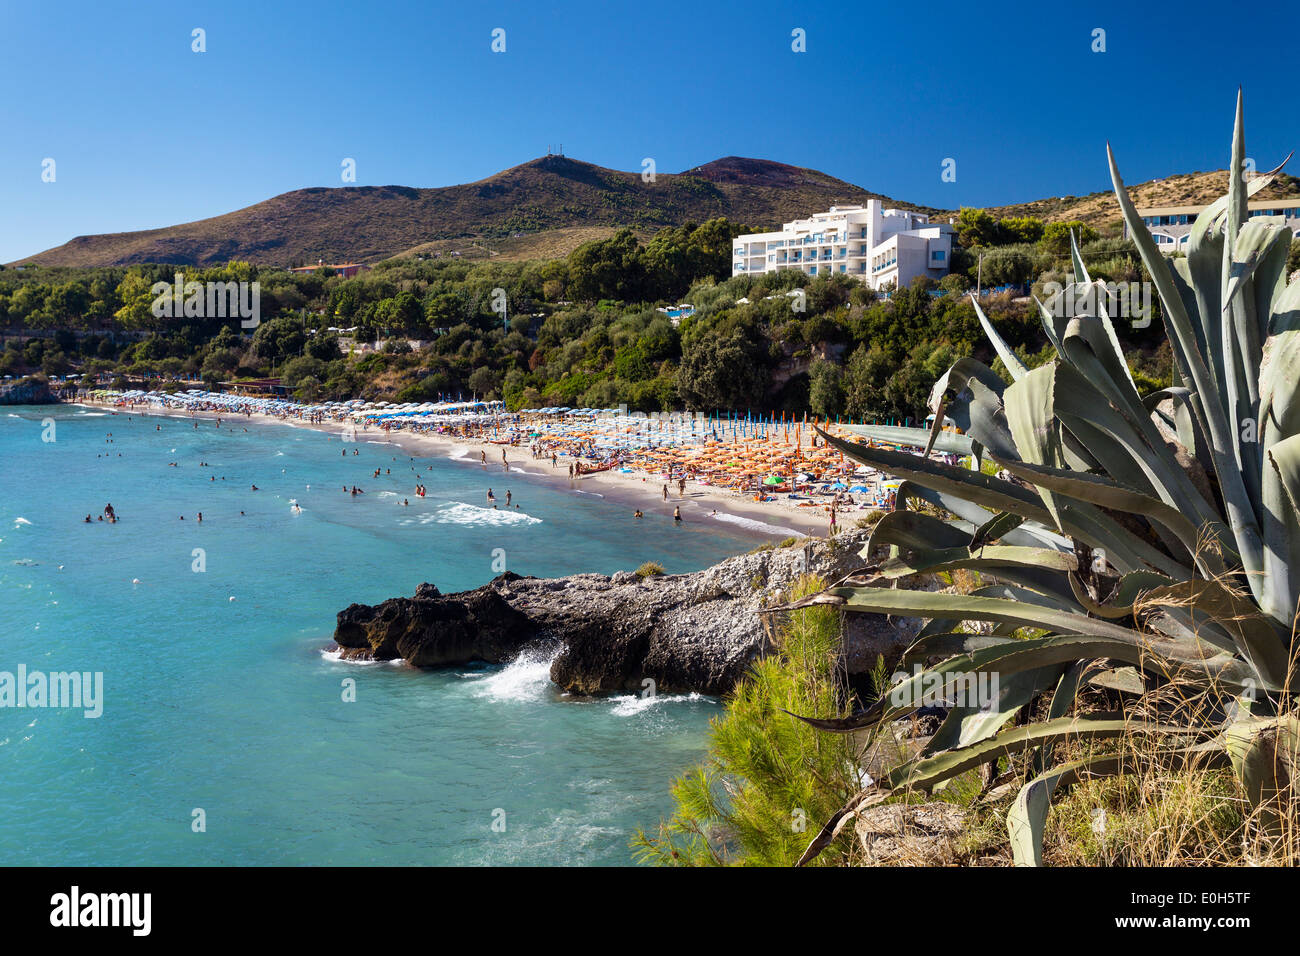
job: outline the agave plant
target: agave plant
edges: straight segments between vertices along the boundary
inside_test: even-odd
[[[1038,306],[1055,360],[1030,371],[974,303],[980,321],[1013,384],[972,358],[960,359],[933,387],[931,431],[854,427],[865,442],[821,434],[848,457],[903,479],[895,509],[879,521],[864,556],[889,556],[802,603],[833,603],[849,610],[929,619],[904,661],[931,662],[851,718],[807,722],[838,734],[886,725],[917,710],[927,688],[982,671],[999,675],[997,699],[954,707],[922,750],[856,796],[828,822],[804,853],[804,863],[828,844],[860,809],[907,790],[930,790],[959,774],[1018,754],[1029,775],[1007,815],[1015,862],[1041,865],[1043,833],[1053,793],[1084,778],[1125,771],[1136,759],[1171,766],[1233,765],[1266,825],[1280,823],[1300,740],[1288,693],[1300,583],[1300,283],[1286,281],[1290,233],[1282,218],[1248,216],[1247,201],[1283,168],[1246,180],[1242,100],[1239,92],[1227,193],[1197,216],[1184,258],[1165,258],[1139,217],[1107,145],[1111,179],[1126,223],[1156,289],[1174,362],[1174,386],[1140,397],[1116,335],[1112,305],[1091,278],[1072,240],[1074,283]],[[902,577],[957,570],[974,571],[983,585],[964,595],[900,588]],[[1130,689],[1119,713],[1075,714],[1079,689],[1089,681]],[[935,446],[997,464],[997,475],[930,460]],[[1134,706],[1175,685],[1183,706]],[[1135,735],[1150,744],[1140,751],[1091,742]],[[901,438],[927,450],[920,456],[876,445]],[[1061,296],[1092,303],[1083,314],[1064,315]],[[1067,740],[1080,758],[1058,758]],[[947,417],[962,434],[943,429]]]

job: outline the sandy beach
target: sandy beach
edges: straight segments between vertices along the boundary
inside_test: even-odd
[[[482,469],[489,475],[519,475],[522,480],[564,483],[572,490],[624,504],[632,511],[640,510],[649,518],[672,520],[674,509],[680,506],[683,522],[720,521],[730,530],[763,542],[804,535],[827,536],[830,527],[828,512],[821,506],[801,508],[787,498],[758,503],[745,495],[689,481],[680,497],[676,482],[669,483],[667,501],[662,493],[665,483],[657,476],[624,473],[613,470],[569,478],[567,459],[554,468],[549,458],[534,458],[527,447],[501,445],[464,437],[394,430],[357,425],[347,443],[386,442],[414,457],[440,457],[463,463],[464,467]],[[181,411],[141,403],[124,407],[108,402],[83,401],[76,403],[122,415],[137,415],[214,421],[220,417],[223,427],[254,425],[279,425],[316,431],[344,440],[344,427],[337,422],[315,423],[259,413],[249,415],[205,410]],[[868,511],[850,510],[837,513],[837,531],[851,526]],[[500,461],[503,447],[507,453],[508,469]]]

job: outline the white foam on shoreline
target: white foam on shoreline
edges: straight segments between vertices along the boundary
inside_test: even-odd
[[[405,663],[403,659],[397,658],[387,661],[368,659],[343,659],[343,648],[337,646],[332,649],[328,648],[320,648],[321,657],[332,662],[358,666],[364,666],[384,664],[400,665]]]
[[[551,692],[550,667],[559,652],[558,648],[544,651],[525,651],[500,670],[480,675],[472,675],[475,696],[500,700],[513,700],[518,701],[542,699]]]
[[[718,520],[734,524],[752,530],[766,533],[800,537],[808,537],[807,533],[742,516],[726,513],[720,513],[710,516]]]
[[[698,702],[710,699],[703,695],[694,693],[679,695],[652,695],[644,697],[637,695],[616,696],[610,699],[612,705],[611,714],[615,716],[635,716],[663,704],[683,702]]]

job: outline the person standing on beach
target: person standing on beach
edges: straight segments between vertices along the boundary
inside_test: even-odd
[[[679,498],[684,497],[684,493],[686,485],[686,481],[685,477],[681,477],[678,482]]]
[[[668,488],[667,484],[663,484],[662,490],[663,500],[667,501],[669,496],[668,493]]]
[[[680,506],[675,506],[674,511],[673,518],[674,522],[679,524],[683,521],[680,512]]]

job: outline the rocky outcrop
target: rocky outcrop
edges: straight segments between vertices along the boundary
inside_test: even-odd
[[[804,545],[750,552],[694,574],[639,576],[630,572],[543,580],[506,573],[477,589],[443,596],[433,584],[422,584],[412,598],[394,598],[373,606],[354,604],[339,613],[335,639],[346,659],[401,659],[422,667],[440,667],[478,661],[502,664],[532,645],[549,644],[557,649],[550,677],[565,692],[584,695],[644,690],[652,680],[655,692],[723,694],[734,686],[751,662],[769,649],[767,626],[759,612],[807,570],[833,581],[861,566],[866,532],[853,532],[828,541],[810,538]],[[915,634],[915,628],[878,615],[846,615],[845,663],[850,674],[869,671],[881,652],[888,657]]]
[[[39,380],[25,379],[17,382],[0,384],[0,405],[12,405],[21,404],[25,405],[48,404],[56,403],[58,399],[51,391],[48,383]]]
[[[345,659],[403,660],[420,667],[448,666],[475,660],[498,663],[515,657],[531,630],[530,621],[503,599],[497,586],[518,575],[506,575],[486,587],[444,597],[433,584],[420,584],[413,598],[393,598],[374,606],[354,604],[338,614],[335,638]]]

